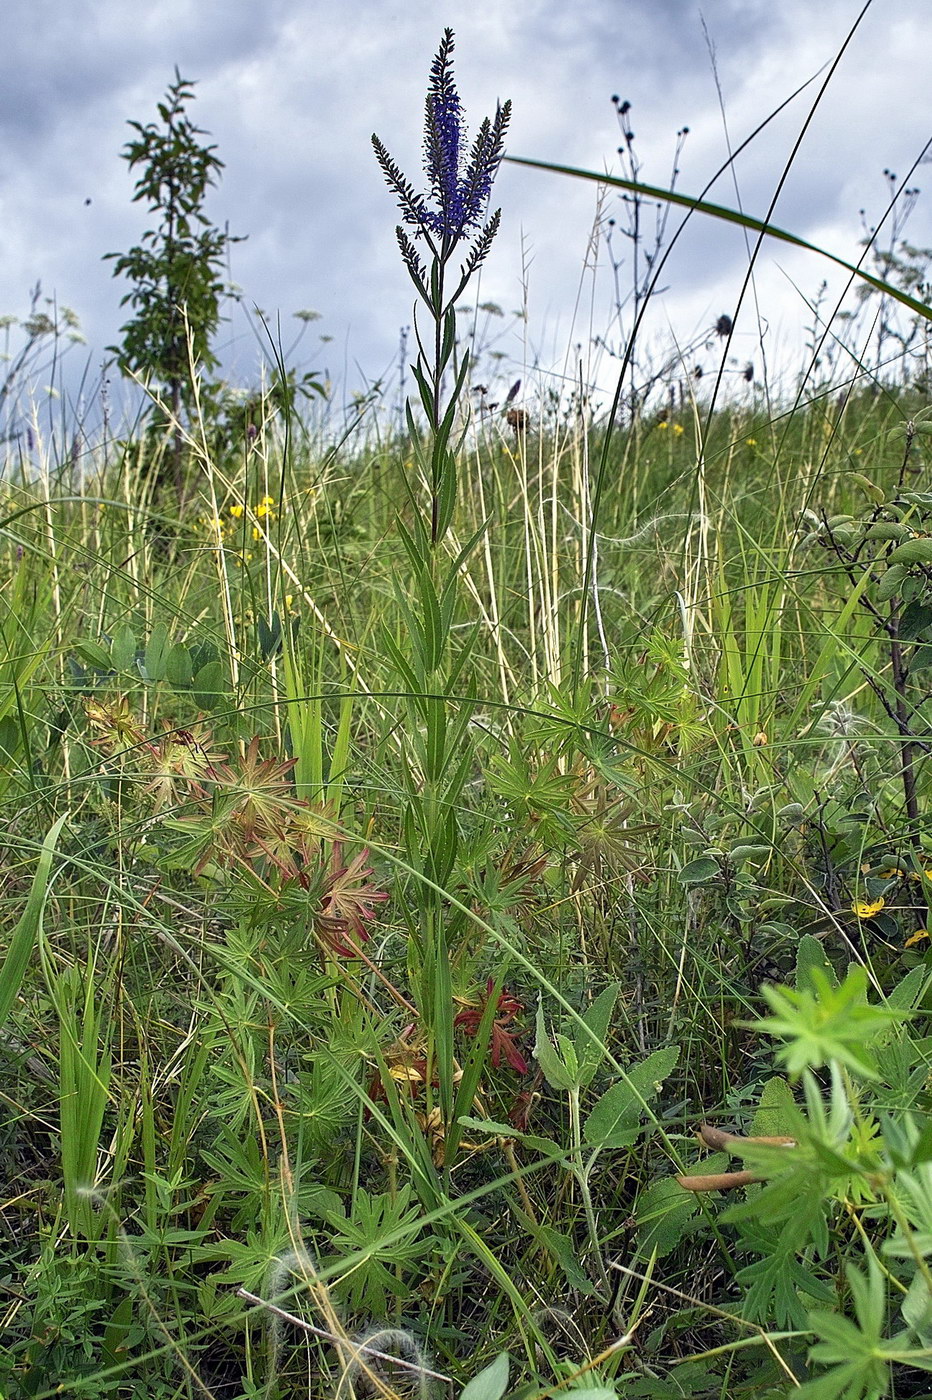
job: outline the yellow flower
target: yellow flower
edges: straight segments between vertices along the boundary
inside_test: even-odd
[[[274,513],[271,505],[265,499],[257,505],[255,513],[258,518],[271,517]]]
[[[864,920],[872,918],[883,909],[885,902],[884,897],[880,897],[871,902],[863,901],[856,901],[852,903],[851,909],[857,918]]]
[[[239,503],[236,503],[229,507],[229,514],[238,520],[243,516],[245,508],[243,504]]]
[[[920,928],[913,933],[905,942],[904,947],[908,948],[917,944],[924,940],[929,940],[930,936],[929,931],[924,928]]]
[[[669,428],[669,423],[666,421],[661,421],[657,426],[659,430],[664,431]]]
[[[276,499],[269,495],[264,495],[259,502],[260,505],[270,506],[274,506]]]
[[[678,436],[683,434],[685,430],[682,425],[677,423],[673,425],[673,433]]]
[[[257,542],[263,538],[263,534],[262,530],[257,527],[253,527],[252,534],[253,540]]]
[[[757,446],[757,440],[753,438],[749,437],[746,441],[746,445],[753,447]]]

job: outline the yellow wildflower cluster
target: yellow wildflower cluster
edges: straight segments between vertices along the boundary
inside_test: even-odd
[[[216,549],[233,534],[237,522],[241,521],[247,512],[257,520],[266,522],[266,526],[276,518],[276,502],[273,496],[267,494],[262,496],[252,509],[242,502],[235,502],[228,507],[226,516],[203,514],[199,517],[199,524],[208,533],[214,537],[213,548]],[[252,557],[251,551],[242,550],[233,557],[238,564],[249,561]],[[258,525],[252,525],[252,541],[260,541],[264,536],[264,529]]]
[[[677,423],[671,424],[664,420],[657,425],[659,431],[665,431],[672,428],[673,436],[679,436],[683,435],[685,430],[681,424]]]
[[[261,497],[252,509],[251,513],[257,521],[265,521],[269,523],[275,519],[276,511],[276,499],[267,493]],[[237,502],[229,507],[229,515],[236,521],[241,520],[246,512],[247,508],[242,502]],[[252,537],[255,542],[263,538],[263,529],[255,524],[252,529]]]

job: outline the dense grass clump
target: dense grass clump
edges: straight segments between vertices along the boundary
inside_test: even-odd
[[[553,426],[488,418],[468,426],[448,531],[428,542],[429,444],[357,436],[338,450],[320,451],[273,411],[230,453],[192,434],[182,506],[148,490],[161,477],[152,442],[130,441],[82,474],[7,475],[0,487],[0,832],[6,960],[0,964],[4,1394],[296,1396],[342,1388],[443,1391],[482,1372],[474,1400],[569,1390],[642,1396],[832,1394],[921,1394],[930,1338],[927,934],[932,876],[926,671],[932,657],[932,499],[922,403],[889,391],[830,393],[776,419],[734,408],[642,418],[607,441],[581,414]]]

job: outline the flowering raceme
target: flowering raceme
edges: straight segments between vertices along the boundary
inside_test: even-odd
[[[429,545],[434,549],[451,524],[457,490],[458,469],[451,431],[469,367],[468,349],[461,350],[449,401],[445,403],[444,378],[451,366],[457,341],[455,307],[471,277],[484,262],[500,224],[500,209],[483,223],[493,183],[504,153],[504,139],[511,112],[510,102],[498,105],[494,120],[484,119],[470,148],[452,68],[453,32],[446,28],[431,69],[426,102],[424,137],[424,169],[427,179],[428,193],[419,194],[375,134],[371,140],[386,182],[397,199],[403,222],[395,228],[402,258],[433,323],[433,335],[423,332],[415,314],[415,336],[419,353],[412,369],[428,424],[428,442],[422,445],[410,403],[406,405],[406,419],[416,461],[429,491]],[[458,274],[448,278],[452,256],[464,239],[470,238]],[[430,256],[425,259],[415,242],[421,238]],[[415,228],[411,238],[403,224]]]
[[[494,120],[484,119],[467,155],[467,134],[452,69],[453,31],[447,28],[432,65],[425,112],[424,167],[430,194],[418,195],[376,135],[371,138],[375,152],[389,187],[397,198],[404,223],[416,227],[415,237],[424,236],[432,254],[445,262],[458,242],[471,230],[479,230],[464,270],[464,281],[483,261],[500,222],[500,211],[496,211],[483,227],[483,217],[504,151],[504,138],[511,114],[510,101],[498,106]],[[411,240],[400,225],[396,231],[404,260],[421,294],[428,297],[424,267]]]

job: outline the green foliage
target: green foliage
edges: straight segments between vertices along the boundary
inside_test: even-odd
[[[43,916],[49,893],[49,880],[55,848],[67,818],[67,813],[59,817],[43,842],[36,871],[24,911],[10,934],[8,946],[0,968],[0,1030],[7,1018],[23,983],[36,942],[41,933]]]
[[[372,1195],[362,1188],[356,1195],[351,1215],[333,1211],[328,1218],[335,1231],[330,1241],[339,1254],[353,1255],[361,1251],[364,1256],[361,1262],[355,1263],[336,1284],[336,1291],[349,1307],[366,1315],[387,1317],[396,1311],[398,1303],[409,1295],[403,1277],[418,1265],[431,1248],[431,1240],[421,1238],[418,1226],[419,1212],[409,1188],[405,1187],[394,1198],[386,1193]],[[402,1238],[393,1238],[391,1244],[382,1245],[385,1236],[395,1236],[402,1231]]]
[[[122,344],[111,347],[124,374],[136,374],[167,392],[171,411],[177,419],[182,405],[189,406],[192,364],[210,370],[217,362],[210,343],[221,322],[221,303],[228,292],[223,277],[228,247],[238,239],[211,224],[204,210],[205,198],[224,166],[213,146],[202,143],[205,132],[191,121],[186,108],[194,98],[193,83],[181,78],[178,70],[158,108],[159,122],[129,122],[136,134],[122,153],[131,171],[140,170],[134,189],[133,202],[142,202],[158,221],[129,252],[104,255],[114,261],[114,276],[124,276],[134,285],[121,299],[121,305],[129,304],[135,315],[121,328]]]
[[[851,966],[842,985],[834,986],[823,967],[813,963],[806,974],[811,987],[800,989],[763,987],[763,994],[774,1014],[754,1024],[755,1028],[785,1039],[787,1043],[777,1053],[778,1061],[784,1063],[792,1076],[797,1078],[805,1069],[818,1069],[834,1061],[867,1078],[878,1078],[878,1073],[869,1047],[892,1023],[903,1019],[904,1013],[888,1006],[871,1005],[867,1000],[867,975],[862,965]]]

